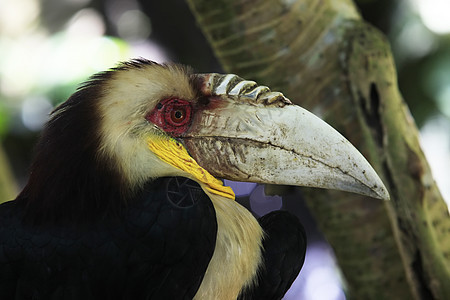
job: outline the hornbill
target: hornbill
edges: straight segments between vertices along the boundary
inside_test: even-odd
[[[162,65],[143,59],[135,59],[93,76],[68,99],[52,112],[38,142],[28,182],[16,199],[0,205],[0,299],[281,299],[303,266],[307,238],[297,218],[285,212],[273,212],[257,220],[249,211],[235,201],[235,194],[220,179],[274,184],[299,185],[344,190],[384,199],[389,197],[384,185],[364,157],[342,136],[319,118],[291,102],[280,93],[232,74],[194,74],[189,68],[175,64]]]

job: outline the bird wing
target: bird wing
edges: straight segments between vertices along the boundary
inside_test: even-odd
[[[170,177],[158,179],[147,185],[142,194],[129,204],[123,216],[109,217],[86,224],[49,224],[29,225],[23,218],[23,208],[13,201],[0,205],[0,299],[7,299],[104,299],[108,298],[121,299],[192,299],[198,289],[214,250],[217,228],[214,209],[210,200],[203,192],[198,184],[186,178]]]
[[[303,226],[295,216],[286,211],[274,211],[258,219],[265,233],[265,237],[263,241],[263,266],[260,270],[256,284],[248,288],[241,293],[239,300],[261,299],[270,300],[278,300],[282,298],[288,290],[299,273],[303,265],[306,252],[306,235]]]

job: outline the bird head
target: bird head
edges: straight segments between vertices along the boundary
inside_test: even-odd
[[[43,201],[48,205],[71,210],[61,199],[73,199],[81,210],[88,206],[106,210],[112,205],[110,199],[118,199],[119,204],[139,191],[146,183],[159,177],[172,176],[184,176],[197,181],[207,193],[234,199],[234,192],[228,187],[224,187],[219,178],[264,183],[307,186],[355,192],[377,198],[389,199],[387,191],[377,174],[361,154],[339,133],[323,121],[304,109],[291,103],[284,95],[232,74],[193,74],[190,69],[175,64],[161,65],[141,59],[123,63],[111,70],[95,75],[64,103],[55,109],[42,134],[28,184],[21,196],[31,203]]]

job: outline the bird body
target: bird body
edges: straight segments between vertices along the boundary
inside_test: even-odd
[[[28,224],[24,219],[24,209],[21,203],[14,201],[3,204],[0,211],[1,228],[0,235],[2,243],[0,259],[0,294],[2,299],[192,299],[199,287],[212,255],[216,238],[215,214],[212,204],[198,185],[191,181],[177,184],[177,178],[161,178],[146,186],[143,191],[119,216],[108,216],[100,219],[77,224],[66,222],[55,224]],[[185,203],[174,202],[180,200],[176,193],[188,192],[196,198],[184,199]],[[193,236],[190,231],[199,232]]]
[[[233,191],[217,178],[256,182],[314,186],[352,191],[379,198],[388,198],[386,190],[373,169],[349,142],[323,121],[292,103],[280,93],[230,74],[195,74],[188,68],[173,64],[161,65],[142,59],[126,62],[111,70],[95,75],[52,113],[39,141],[27,185],[16,199],[0,205],[0,299],[13,299],[281,299],[303,266],[307,238],[299,221],[287,212],[274,212],[257,220],[249,211],[236,202]]]

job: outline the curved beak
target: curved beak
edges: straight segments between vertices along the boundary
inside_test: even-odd
[[[188,132],[181,138],[190,155],[204,168],[216,177],[238,181],[305,186],[347,191],[387,200],[389,195],[383,183],[369,163],[355,147],[332,127],[305,109],[293,104],[280,93],[272,92],[266,87],[257,86],[255,82],[243,80],[235,75],[199,74],[196,79],[205,95],[209,96],[210,104],[205,108],[198,111]]]

